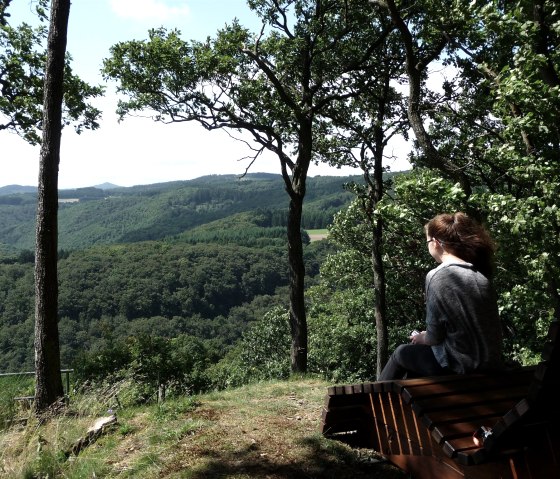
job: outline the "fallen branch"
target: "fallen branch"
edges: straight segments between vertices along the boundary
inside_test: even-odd
[[[69,451],[66,452],[66,457],[72,455],[76,456],[84,449],[96,441],[105,431],[108,427],[117,423],[117,418],[115,414],[114,415],[99,418],[91,428],[89,428],[85,436],[81,438],[73,444]]]

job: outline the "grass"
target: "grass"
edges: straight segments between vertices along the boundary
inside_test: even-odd
[[[168,400],[164,404],[141,407],[127,407],[117,411],[118,423],[78,455],[66,457],[65,453],[88,429],[99,415],[104,415],[110,395],[102,394],[95,403],[88,399],[89,413],[78,398],[71,402],[66,414],[40,422],[30,416],[26,426],[15,427],[0,433],[0,478],[59,478],[187,478],[191,479],[222,478],[240,479],[251,478],[284,479],[335,478],[339,479],[360,478],[404,478],[409,476],[390,465],[379,461],[374,451],[352,449],[341,443],[324,438],[320,433],[321,413],[328,384],[319,380],[306,378],[281,382],[260,383],[226,391]]]
[[[16,413],[16,409],[25,403],[23,401],[19,405],[13,398],[33,395],[34,389],[34,381],[32,377],[24,374],[20,375],[6,375],[0,376],[0,430],[1,430],[8,426]]]

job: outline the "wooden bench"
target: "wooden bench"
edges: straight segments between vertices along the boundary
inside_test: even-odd
[[[560,405],[558,389],[560,382],[560,322],[554,320],[550,327],[541,362],[537,366],[520,368],[500,374],[473,374],[386,381],[329,387],[322,417],[322,431],[325,436],[342,441],[352,446],[373,449],[416,479],[457,479],[461,478],[492,479],[541,479],[560,478]]]

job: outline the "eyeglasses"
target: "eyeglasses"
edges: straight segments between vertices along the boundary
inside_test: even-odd
[[[427,245],[428,244],[434,241],[440,245],[443,246],[444,244],[444,242],[436,238],[432,238],[426,241]]]

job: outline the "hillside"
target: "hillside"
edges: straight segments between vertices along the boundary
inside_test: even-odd
[[[110,394],[72,398],[67,413],[39,425],[32,417],[26,426],[0,432],[0,476],[7,479],[26,477],[109,478],[133,477],[137,479],[159,478],[164,479],[178,478],[205,479],[225,478],[236,479],[256,478],[279,479],[361,479],[394,479],[408,477],[403,472],[384,462],[371,450],[354,450],[336,441],[325,439],[321,434],[321,411],[328,383],[310,378],[280,382],[266,382],[210,394],[177,398],[152,406],[116,409],[118,423],[77,456],[71,455],[67,461],[64,454],[108,408],[114,406],[114,399],[106,399]]]
[[[198,226],[243,212],[258,210],[268,215],[270,226],[285,226],[288,201],[284,183],[280,175],[255,173],[241,179],[234,175],[211,175],[192,180],[126,187],[116,187],[108,190],[94,187],[59,191],[59,248],[65,250],[83,249],[94,245],[124,243],[163,239],[182,233]],[[35,244],[34,229],[36,209],[36,194],[26,190],[22,192],[12,187],[0,190],[0,253],[34,249]],[[351,195],[343,189],[343,184],[351,180],[359,181],[359,177],[317,177],[308,178],[303,220],[303,227],[307,229],[325,228],[332,220],[333,214],[350,201]]]

